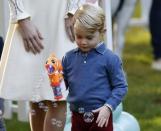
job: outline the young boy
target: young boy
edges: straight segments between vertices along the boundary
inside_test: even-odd
[[[127,85],[124,74],[122,69],[122,65],[121,61],[118,56],[113,53],[113,52],[106,48],[102,38],[104,31],[104,27],[105,17],[102,9],[93,5],[85,4],[79,8],[76,12],[74,16],[74,26],[75,40],[78,46],[79,47],[66,53],[64,57],[62,62],[64,74],[64,79],[68,88],[69,88],[69,92],[67,100],[70,104],[70,109],[72,112],[72,131],[113,131],[112,118],[112,110],[116,110],[115,109],[123,99],[123,98],[127,92]]]

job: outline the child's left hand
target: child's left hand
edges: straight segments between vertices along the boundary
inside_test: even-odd
[[[103,106],[95,110],[93,110],[94,113],[99,112],[96,122],[97,124],[98,122],[98,127],[103,127],[105,124],[105,127],[107,127],[109,118],[111,113],[111,111],[107,106]]]

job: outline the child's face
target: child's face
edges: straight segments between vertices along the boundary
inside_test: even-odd
[[[82,29],[78,29],[74,27],[75,36],[75,40],[78,46],[83,52],[87,52],[96,47],[97,44],[101,41],[100,38],[100,33],[101,32],[97,31],[92,34],[90,34],[86,32]]]

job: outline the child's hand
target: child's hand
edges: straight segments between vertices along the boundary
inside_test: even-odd
[[[111,111],[107,106],[103,106],[95,110],[93,110],[94,113],[99,112],[96,122],[97,124],[98,122],[98,127],[103,127],[105,124],[105,127],[107,127],[109,118],[111,113]]]

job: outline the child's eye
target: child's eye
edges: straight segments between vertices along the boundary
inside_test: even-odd
[[[89,39],[87,40],[92,40],[94,38],[90,36],[85,38]]]

